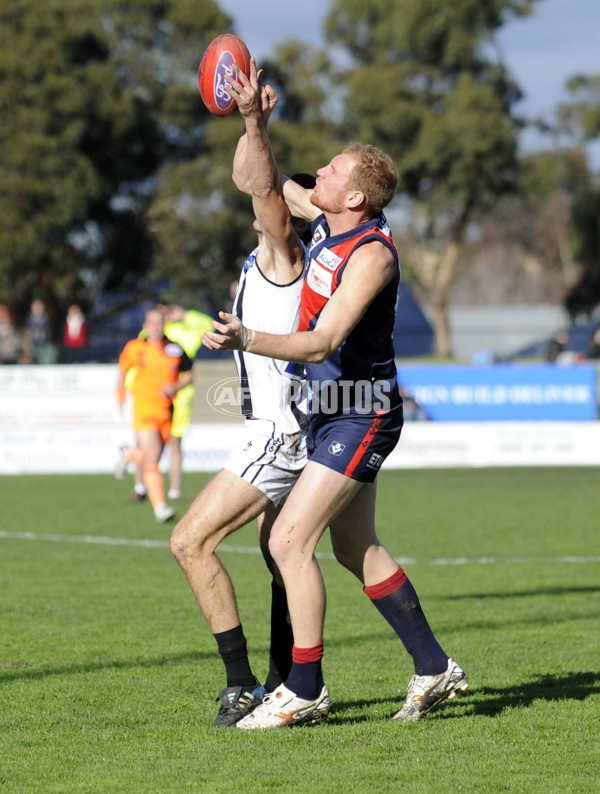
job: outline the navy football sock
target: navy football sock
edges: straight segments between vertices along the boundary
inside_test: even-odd
[[[447,667],[448,658],[436,639],[428,623],[415,590],[402,569],[400,568],[392,577],[376,585],[364,587],[364,591],[398,636],[413,659],[415,667],[415,673],[419,675],[435,675],[445,671]]]
[[[324,685],[322,670],[323,642],[312,648],[297,648],[294,644],[292,655],[293,662],[290,673],[285,683],[286,687],[300,697],[306,700],[316,700]]]

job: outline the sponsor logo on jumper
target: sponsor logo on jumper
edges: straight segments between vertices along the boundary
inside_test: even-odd
[[[311,289],[315,292],[325,297],[330,297],[332,290],[332,282],[333,274],[316,268],[317,267],[313,261],[308,273],[306,281]]]
[[[327,248],[323,248],[317,257],[315,261],[329,270],[334,271],[339,265],[343,261],[341,257],[335,254],[334,252]]]

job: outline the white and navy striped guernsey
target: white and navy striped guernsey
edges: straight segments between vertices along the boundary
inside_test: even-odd
[[[264,419],[273,421],[276,433],[297,433],[306,422],[306,399],[301,397],[301,368],[270,358],[240,351],[233,351],[240,380],[242,401],[242,413],[246,418]],[[257,263],[258,247],[246,258],[240,278],[232,310],[247,328],[275,334],[293,333],[298,327],[300,299],[306,269],[309,259],[308,250],[304,246],[305,262],[303,271],[294,282],[284,285],[276,284],[264,276]]]

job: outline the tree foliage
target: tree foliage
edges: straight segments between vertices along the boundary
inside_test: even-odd
[[[222,306],[245,254],[255,245],[250,199],[238,193],[231,180],[231,160],[242,125],[240,117],[211,117],[199,98],[196,80],[197,65],[208,42],[233,24],[213,0],[13,0],[0,8],[0,218],[0,300],[8,300],[22,317],[31,298],[42,295],[56,310],[74,300],[88,307],[101,290],[132,282],[140,293],[158,278],[170,285],[166,297],[211,311]],[[449,289],[460,262],[466,226],[513,190],[543,207],[573,207],[572,246],[585,275],[580,292],[573,291],[571,307],[590,305],[582,299],[599,279],[591,273],[598,262],[595,221],[597,190],[573,158],[521,162],[516,154],[520,123],[513,111],[521,93],[495,49],[495,32],[511,18],[532,12],[537,0],[333,0],[325,24],[330,47],[325,53],[295,40],[281,42],[261,67],[282,98],[270,124],[273,147],[282,172],[309,171],[313,173],[354,137],[378,145],[390,153],[399,167],[401,195],[410,197],[424,221],[427,234],[441,243],[429,298],[437,311],[436,329],[441,352],[449,352],[445,312]],[[579,141],[594,139],[600,132],[600,87],[596,77],[577,76],[570,82],[571,100],[561,110],[561,128]]]
[[[560,104],[558,109],[559,115],[559,126],[562,131],[568,133],[581,143],[592,140],[600,136],[600,74],[590,75],[577,74],[567,80],[566,88],[570,96],[569,100]]]
[[[0,293],[12,296],[13,303],[26,302],[42,286],[73,301],[81,287],[117,283],[129,273],[139,276],[149,269],[152,245],[143,215],[159,168],[165,160],[189,157],[195,145],[198,124],[202,117],[201,102],[192,89],[199,56],[211,37],[227,28],[230,21],[211,0],[49,0],[42,4],[33,0],[14,0],[0,9],[0,34],[4,43],[0,56]]]
[[[577,282],[567,294],[565,304],[572,318],[585,314],[590,315],[600,302],[600,188],[594,184],[589,184],[579,191],[571,208],[571,238],[572,254],[580,269],[580,275]]]
[[[396,161],[400,175],[400,190],[419,202],[439,235],[445,229],[448,244],[440,262],[432,300],[435,312],[436,341],[440,355],[450,354],[446,307],[448,290],[459,264],[461,247],[467,223],[475,207],[484,208],[515,183],[519,124],[511,110],[521,94],[502,61],[493,55],[494,32],[512,16],[530,13],[535,0],[418,0],[336,0],[327,19],[326,30],[329,42],[346,50],[353,63],[346,73],[347,99],[347,120],[359,138],[381,145]]]
[[[565,305],[571,316],[590,315],[600,302],[600,188],[598,178],[588,173],[580,178],[570,191],[571,202],[570,229],[571,253],[579,268],[579,277],[566,296]],[[570,136],[579,151],[585,152],[586,144],[600,138],[600,74],[586,75],[579,74],[571,77],[565,84],[570,98],[558,106],[559,131]]]
[[[201,302],[202,292],[221,306],[245,252],[254,245],[250,200],[238,194],[231,180],[232,155],[242,126],[239,116],[226,119],[211,117],[198,96],[196,72],[203,51],[213,37],[231,28],[232,21],[213,0],[50,0],[42,5],[34,0],[16,0],[0,10],[0,34],[9,45],[0,52],[0,132],[2,180],[0,186],[0,296],[23,314],[32,296],[41,293],[54,308],[74,300],[87,305],[99,290],[133,282],[140,292],[158,278],[169,279],[169,298]],[[278,117],[272,122],[274,143],[283,171],[317,169],[333,137],[321,111],[325,91],[313,74],[326,69],[324,56],[293,41],[282,44],[265,66],[282,95]]]

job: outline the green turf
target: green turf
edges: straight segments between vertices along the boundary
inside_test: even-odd
[[[327,537],[318,548],[329,595],[324,670],[335,708],[326,725],[265,732],[210,729],[217,694],[224,684],[215,643],[168,548],[168,529],[154,522],[149,505],[126,505],[130,484],[104,476],[3,477],[0,485],[0,792],[369,792],[597,792],[600,784],[600,555],[597,470],[573,469],[440,470],[384,472],[380,475],[378,521],[380,537],[405,566],[441,644],[467,670],[472,688],[416,724],[402,725],[389,720],[402,701],[411,672],[411,661],[351,576],[332,560]],[[267,668],[269,579],[259,556],[246,551],[257,544],[252,526],[232,538],[222,555],[235,583],[255,673],[264,678]],[[185,484],[190,496],[207,478],[188,473]],[[127,541],[123,543],[81,542],[83,536]]]

